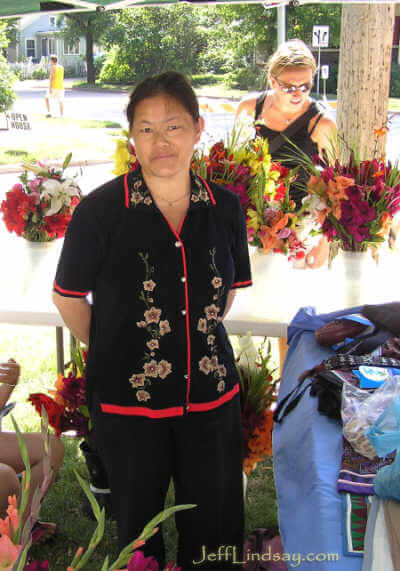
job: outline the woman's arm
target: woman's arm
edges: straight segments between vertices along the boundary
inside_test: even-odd
[[[13,359],[9,359],[7,363],[0,363],[0,409],[4,407],[8,400],[18,381],[20,373],[20,367]]]
[[[311,137],[314,142],[317,143],[319,152],[321,154],[323,149],[327,150],[328,156],[332,155],[336,157],[337,135],[337,128],[336,124],[333,119],[327,116],[322,116],[315,127]]]
[[[91,307],[86,299],[66,297],[54,292],[53,293],[53,301],[60,313],[66,325],[74,336],[87,345],[89,345],[89,338],[91,315]]]
[[[243,99],[239,104],[237,108],[235,118],[235,122],[238,120],[239,116],[243,113],[245,113],[250,116],[254,116],[256,101],[255,97],[250,97],[252,98]]]

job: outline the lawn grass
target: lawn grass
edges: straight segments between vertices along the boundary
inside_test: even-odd
[[[79,439],[63,437],[65,448],[65,459],[56,481],[46,497],[40,514],[41,520],[54,521],[57,525],[57,533],[55,538],[46,544],[33,547],[31,551],[32,558],[50,561],[52,570],[64,571],[70,563],[76,550],[80,546],[87,547],[96,524],[84,514],[85,497],[74,474],[74,468],[83,476],[88,476],[85,462],[79,448]],[[40,421],[31,404],[26,401],[31,392],[47,392],[52,389],[57,376],[55,348],[55,329],[50,327],[40,327],[0,324],[0,362],[12,357],[21,364],[21,378],[10,400],[18,402],[14,415],[22,431],[38,431],[40,426]],[[246,535],[256,527],[278,528],[276,500],[273,480],[272,463],[270,459],[259,464],[249,477],[245,510],[246,516]],[[90,571],[99,571],[107,553],[113,559],[117,554],[117,541],[115,523],[107,519],[104,537],[86,568]],[[163,525],[162,531],[166,546],[168,560],[176,560],[177,534],[173,518],[169,518]],[[174,493],[171,484],[165,506],[174,505]],[[12,430],[11,418],[7,417],[3,420],[2,430]],[[68,335],[64,335],[65,341],[65,353],[68,357]],[[234,348],[237,340],[232,338]]]
[[[113,155],[115,148],[115,137],[120,135],[121,127],[119,123],[111,121],[83,120],[64,117],[58,117],[46,118],[42,115],[32,113],[32,130],[24,132],[23,136],[12,131],[0,137],[0,165],[21,163],[47,159],[51,160],[62,159],[72,150],[74,155],[74,160],[81,158],[86,160],[99,159],[109,160]]]

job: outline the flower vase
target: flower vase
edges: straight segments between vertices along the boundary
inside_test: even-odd
[[[264,253],[260,250],[255,250],[250,257],[253,286],[248,289],[248,297],[247,304],[248,312],[259,317],[271,320],[280,318],[281,305],[278,300],[284,298],[286,289],[290,286],[288,278],[290,269],[290,265],[285,255],[273,252]],[[277,303],[271,303],[271,299],[277,300]]]
[[[374,299],[374,290],[377,286],[378,265],[372,256],[370,250],[362,252],[344,251],[340,251],[333,263],[335,269],[339,274],[342,279],[342,290],[344,307],[351,307],[371,303]]]
[[[23,286],[25,294],[28,291],[34,293],[36,286],[43,287],[44,283],[40,283],[43,277],[48,275],[49,281],[49,289],[51,289],[51,281],[54,277],[55,272],[55,268],[47,268],[50,259],[55,245],[55,241],[45,242],[34,242],[24,239],[24,282]]]

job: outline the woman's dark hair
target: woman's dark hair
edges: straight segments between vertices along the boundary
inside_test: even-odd
[[[146,99],[162,94],[172,97],[182,104],[183,106],[192,117],[194,121],[198,121],[200,115],[198,101],[194,91],[186,77],[182,73],[172,72],[166,72],[157,76],[147,78],[137,85],[131,93],[126,112],[130,129],[132,129],[135,109],[140,102]]]

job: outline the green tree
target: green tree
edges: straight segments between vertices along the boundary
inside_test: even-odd
[[[110,48],[110,52],[101,74],[102,81],[129,82],[136,82],[149,75],[160,73],[167,70],[173,70],[188,74],[196,73],[199,69],[199,55],[205,44],[204,35],[198,23],[196,8],[183,4],[179,5],[160,7],[127,9],[117,14],[115,24],[109,31],[105,39],[105,45]]]
[[[300,38],[308,45],[312,45],[312,31],[314,25],[329,25],[330,29],[330,47],[339,48],[340,44],[340,35],[341,13],[342,8],[340,4],[311,4],[297,7],[288,6],[286,10],[287,17],[286,21],[287,27],[287,33],[288,39],[295,38]]]
[[[91,85],[95,85],[95,70],[93,52],[94,44],[101,42],[106,33],[113,24],[115,19],[115,12],[110,12],[76,13],[64,14],[59,21],[63,21],[65,25],[62,31],[62,36],[66,39],[72,41],[78,41],[81,36],[85,36],[86,44],[87,83]]]
[[[16,97],[16,96],[12,86],[16,78],[15,74],[12,72],[6,60],[3,55],[0,55],[0,113],[10,109]],[[8,46],[9,40],[7,37],[7,22],[0,22],[0,49],[4,49]]]

